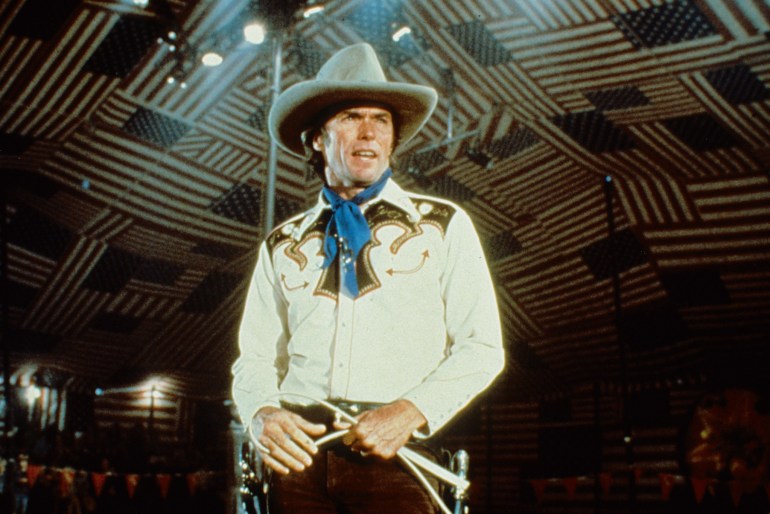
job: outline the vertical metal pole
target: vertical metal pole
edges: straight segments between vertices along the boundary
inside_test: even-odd
[[[3,186],[0,195],[0,283],[5,294],[0,296],[2,303],[2,311],[0,315],[0,342],[2,346],[3,368],[3,379],[5,410],[4,427],[4,456],[9,468],[5,474],[5,488],[6,494],[11,494],[14,482],[10,472],[10,462],[14,458],[11,434],[14,428],[12,396],[10,377],[11,373],[10,352],[10,342],[8,338],[9,319],[8,294],[9,287],[8,266],[8,238],[9,240],[7,217],[7,192],[4,184],[0,184]]]
[[[278,149],[276,140],[271,137],[270,141],[268,162],[265,205],[264,233],[265,237],[274,227],[275,195],[275,188],[277,169],[277,159]],[[281,32],[277,31],[273,34],[272,40],[273,46],[273,75],[272,96],[271,107],[275,102],[281,91],[282,57],[283,36]]]
[[[618,335],[618,343],[621,368],[621,411],[623,430],[626,462],[628,469],[629,488],[628,493],[628,514],[636,514],[637,510],[636,501],[636,479],[633,469],[634,459],[632,426],[629,414],[629,390],[627,364],[627,352],[626,343],[621,328],[621,319],[622,307],[619,272],[616,267],[612,272],[612,281],[613,297],[616,331]],[[614,184],[611,176],[605,176],[604,181],[604,189],[606,205],[608,228],[608,236],[610,240],[609,251],[609,261],[611,266],[615,266],[618,257],[613,238],[616,232],[616,228],[613,207],[613,200]]]
[[[453,130],[453,121],[455,110],[455,102],[456,98],[455,91],[455,82],[453,73],[451,69],[444,69],[444,75],[447,85],[449,105],[448,104],[447,127],[447,132],[445,138],[446,141],[450,140],[454,137]]]

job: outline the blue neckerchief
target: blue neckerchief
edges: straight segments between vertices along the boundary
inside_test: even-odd
[[[345,200],[327,186],[323,187],[323,195],[330,204],[332,211],[332,216],[326,227],[324,243],[325,260],[322,268],[327,268],[332,264],[340,248],[340,255],[343,287],[354,299],[359,293],[355,267],[355,263],[362,248],[371,238],[371,230],[359,207],[363,203],[377,196],[382,190],[393,172],[388,168],[379,179],[350,200]]]

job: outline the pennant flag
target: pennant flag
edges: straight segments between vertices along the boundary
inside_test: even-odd
[[[730,480],[728,484],[732,500],[735,507],[738,507],[744,492],[744,488],[742,483],[737,480]]]
[[[607,472],[600,472],[599,475],[599,480],[602,490],[602,491],[605,496],[609,494],[609,492],[613,479],[611,473]]]
[[[30,490],[35,485],[36,481],[42,470],[42,466],[29,464],[27,467],[27,479]]]
[[[538,503],[542,501],[547,483],[547,479],[532,479],[529,481],[532,486]]]
[[[664,473],[660,473],[659,478],[661,490],[661,495],[663,500],[665,501],[669,500],[671,491],[673,487],[675,479],[674,475]]]
[[[171,475],[163,473],[156,476],[156,480],[160,490],[162,498],[167,498],[169,490],[171,479]]]
[[[140,478],[138,474],[127,474],[125,477],[125,481],[128,494],[129,498],[133,498]]]
[[[106,478],[106,473],[99,473],[95,472],[91,474],[91,478],[95,493],[97,497],[99,497],[103,488]]]
[[[710,479],[706,478],[691,477],[691,481],[693,488],[695,496],[696,501],[699,505],[701,503],[704,497],[707,487],[710,483]]]
[[[576,491],[577,483],[577,477],[564,477],[563,482],[564,486],[567,493],[568,499],[574,500]]]
[[[69,495],[71,487],[74,481],[74,477],[75,473],[73,469],[67,468],[66,469],[62,469],[59,475],[59,479],[60,493],[61,497],[65,497]]]
[[[199,477],[197,472],[192,473],[188,473],[186,476],[186,480],[190,496],[194,496],[197,488]]]

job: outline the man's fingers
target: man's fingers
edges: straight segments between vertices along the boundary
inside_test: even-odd
[[[292,427],[287,430],[285,434],[286,438],[288,439],[287,444],[296,446],[297,443],[306,453],[315,454],[319,451],[313,440],[306,432],[296,427]],[[326,427],[321,426],[324,432]]]
[[[323,434],[326,430],[325,426],[309,422],[300,416],[284,409],[274,408],[265,408],[256,419],[255,433],[259,434],[258,442],[268,450],[262,453],[265,463],[270,467],[280,473],[287,473],[291,471],[301,471],[312,464],[312,457],[318,450],[313,440],[314,436]]]
[[[269,451],[268,457],[272,460],[279,462],[284,466],[295,471],[302,471],[308,466],[312,465],[312,457],[286,435],[279,435],[275,440],[268,437],[261,438],[260,441]]]
[[[281,462],[270,455],[262,453],[262,455],[265,464],[271,469],[283,475],[287,475],[290,473],[290,469]]]
[[[323,435],[326,431],[326,427],[324,424],[320,424],[312,423],[297,415],[297,426],[304,432],[313,436],[318,436]]]

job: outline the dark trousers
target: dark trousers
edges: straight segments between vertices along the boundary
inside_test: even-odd
[[[326,450],[322,450],[315,456],[313,464],[301,473],[293,472],[286,476],[274,473],[271,479],[268,497],[270,514],[319,514],[323,513],[346,514],[435,514],[438,508],[421,483],[402,465],[397,457],[389,461],[371,457],[363,457],[342,444]],[[424,448],[413,448],[422,454],[436,460],[432,452]],[[437,481],[430,474],[426,475],[433,487],[437,487]]]

